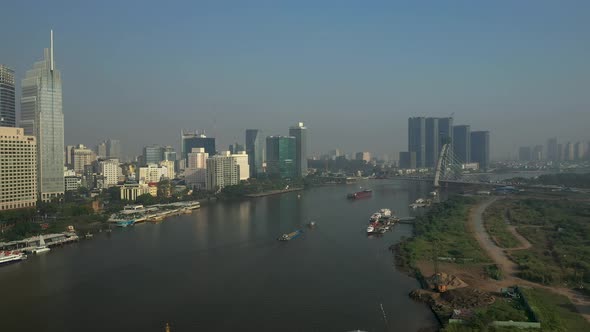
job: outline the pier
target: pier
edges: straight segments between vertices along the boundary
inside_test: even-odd
[[[0,250],[16,250],[25,251],[30,250],[40,245],[40,236],[36,236],[28,238],[22,240],[7,242],[0,243]],[[63,232],[65,233],[44,234],[43,237],[46,246],[51,247],[62,245],[79,241],[79,236],[72,232]]]

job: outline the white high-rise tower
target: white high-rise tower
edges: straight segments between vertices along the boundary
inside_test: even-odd
[[[53,32],[51,29],[50,42],[50,48],[44,50],[44,59],[35,63],[32,69],[28,71],[22,82],[21,109],[21,118],[20,125],[24,130],[26,135],[31,135],[37,137],[37,182],[39,199],[43,201],[49,201],[64,194],[64,119],[62,107],[62,85],[60,72],[56,70],[54,62]]]

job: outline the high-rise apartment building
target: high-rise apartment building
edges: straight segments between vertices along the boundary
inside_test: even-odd
[[[249,165],[248,156],[246,152],[242,150],[237,152],[233,154],[231,154],[232,157],[236,159],[236,163],[238,166],[239,175],[239,179],[240,181],[249,179],[250,175],[250,169]]]
[[[106,142],[106,155],[108,159],[117,159],[121,160],[122,156],[122,150],[120,141],[116,139],[108,139]]]
[[[144,183],[146,184],[154,182],[159,182],[168,175],[168,169],[164,166],[160,166],[156,164],[149,164],[142,167],[137,168],[137,179],[140,184]]]
[[[357,152],[355,155],[355,159],[358,160],[362,160],[366,162],[370,162],[371,160],[371,153],[369,152]]]
[[[0,64],[0,127],[16,127],[15,89],[15,82],[14,71],[5,65]]]
[[[443,145],[450,142],[452,147],[453,137],[453,117],[447,117],[445,118],[439,118],[438,120],[439,140],[438,138],[439,143],[439,147],[438,151],[441,151]]]
[[[36,138],[31,135],[24,135],[24,130],[21,128],[7,127],[0,127],[0,211],[20,208],[33,207],[36,205],[37,197],[37,155]],[[64,185],[62,182],[62,191]]]
[[[206,161],[209,157],[208,153],[206,153],[204,148],[193,148],[191,152],[188,153],[188,161],[187,166],[184,171],[185,179],[187,186],[197,189],[206,189]]]
[[[574,143],[570,142],[567,142],[565,146],[564,152],[564,156],[562,160],[572,161],[575,160],[575,148]]]
[[[408,119],[408,152],[415,152],[416,156],[416,167],[421,168],[425,167],[426,163],[426,118],[422,117],[413,117]]]
[[[239,169],[236,158],[232,157],[229,151],[224,151],[219,154],[211,157],[206,160],[206,188],[210,191],[216,191],[228,186],[238,184],[240,175]]]
[[[99,173],[103,176],[104,180],[104,188],[108,188],[117,185],[119,176],[122,172],[121,168],[120,168],[118,159],[110,159],[104,160],[98,162]]]
[[[490,154],[490,135],[489,131],[474,131],[470,134],[471,136],[470,140],[471,148],[471,161],[479,163],[479,169],[486,170],[489,168]]]
[[[247,129],[245,135],[245,144],[246,152],[248,156],[249,160],[250,172],[250,177],[255,177],[262,173],[263,173],[264,153],[264,139],[260,130],[256,129]]]
[[[85,166],[90,165],[98,158],[95,152],[81,144],[72,149],[72,154],[71,158],[74,171],[78,176],[84,173]]]
[[[293,178],[297,176],[296,161],[296,138],[291,136],[287,137],[283,136],[268,136],[266,139],[266,152],[267,174],[272,177]]]
[[[26,134],[35,136],[37,141],[37,182],[39,197],[42,201],[49,201],[64,194],[64,119],[62,107],[62,84],[60,72],[55,68],[53,41],[53,30],[51,32],[50,48],[44,50],[44,59],[34,64],[33,68],[27,72],[22,82],[21,107],[21,119],[20,123]]]
[[[399,155],[399,168],[404,169],[415,169],[416,167],[416,153],[414,152],[400,152]]]
[[[425,167],[434,168],[438,159],[440,145],[439,142],[440,135],[439,128],[439,118],[426,118],[425,123]]]
[[[165,177],[168,179],[174,179],[175,177],[175,161],[173,160],[163,160],[160,162],[160,166],[165,167],[166,167],[167,171]]]
[[[461,163],[471,163],[471,144],[470,125],[458,125],[453,127],[453,153],[456,159]]]
[[[289,129],[289,134],[291,137],[295,137],[295,173],[297,177],[305,177],[307,174],[307,129],[304,125],[302,121],[297,124]]]
[[[106,159],[108,158],[107,147],[106,141],[101,141],[96,147],[96,154],[98,159]]]
[[[579,141],[574,144],[574,159],[577,160],[585,160],[586,158],[587,147],[585,142],[581,142]]]
[[[558,161],[559,159],[559,155],[557,138],[550,138],[547,142],[547,153],[546,155],[548,160],[554,161]]]
[[[541,145],[537,145],[533,147],[532,152],[532,156],[531,156],[533,161],[539,161],[544,160],[543,151],[543,146]]]
[[[520,147],[519,150],[518,156],[519,161],[527,162],[532,160],[532,152],[531,147],[527,146],[522,146],[524,147]]]
[[[203,134],[198,134],[198,132],[190,133],[186,133],[183,131],[181,131],[181,157],[186,161],[188,153],[192,151],[193,148],[204,148],[207,153],[212,156],[216,153],[215,138],[209,137]]]

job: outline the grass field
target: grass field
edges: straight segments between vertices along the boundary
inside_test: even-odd
[[[541,322],[542,331],[562,332],[581,332],[590,331],[590,324],[581,316],[577,312],[569,300],[564,296],[543,290],[534,288],[536,289],[522,289],[531,307],[537,314]]]
[[[503,200],[500,200],[488,207],[484,213],[484,224],[487,231],[492,237],[498,246],[505,248],[512,248],[517,247],[521,244],[518,241],[507,228],[507,225],[504,219],[505,209],[505,204]]]

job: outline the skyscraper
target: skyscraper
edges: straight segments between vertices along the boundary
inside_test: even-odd
[[[0,211],[14,209],[29,207],[35,207],[37,200],[37,184],[36,186],[37,173],[36,164],[37,160],[36,156],[37,150],[35,136],[23,135],[23,129],[19,128],[5,127],[0,127],[0,170]]]
[[[543,146],[541,145],[537,145],[533,147],[532,152],[532,160],[535,161],[539,161],[543,160]]]
[[[262,135],[262,131],[255,129],[247,129],[245,133],[245,138],[246,152],[248,155],[248,161],[250,168],[250,176],[255,177],[263,172],[264,152],[264,140]]]
[[[101,141],[96,147],[96,154],[98,159],[105,159],[108,157],[107,150],[107,145],[106,141]]]
[[[519,148],[519,154],[518,152],[519,158],[518,156],[519,161],[522,161],[527,162],[532,160],[532,152],[531,147],[527,146],[524,146]]]
[[[408,152],[415,152],[416,156],[416,167],[421,168],[425,167],[426,151],[426,140],[425,117],[413,117],[408,119]]]
[[[454,155],[457,160],[462,163],[469,163],[471,160],[471,144],[470,125],[458,125],[453,127],[453,151]]]
[[[121,155],[122,150],[120,141],[115,139],[108,139],[106,142],[106,155],[108,159],[118,159],[120,160],[122,156]]]
[[[425,144],[425,167],[435,167],[438,157],[440,145],[439,142],[439,138],[440,134],[439,129],[439,118],[426,118],[425,123],[425,137],[426,141]]]
[[[15,97],[15,84],[14,71],[6,66],[1,64],[0,65],[0,127],[16,127]]]
[[[192,151],[193,148],[204,148],[206,153],[207,153],[211,156],[215,155],[216,151],[215,142],[215,138],[205,136],[204,134],[198,134],[197,132],[191,133],[186,133],[183,131],[181,131],[181,156],[186,162],[188,153]]]
[[[558,161],[559,159],[559,154],[558,147],[557,138],[550,138],[547,142],[547,159],[553,161]]]
[[[224,151],[218,155],[212,156],[206,160],[206,188],[210,191],[215,191],[227,186],[239,184],[240,176],[239,167],[237,163],[237,159],[231,156],[229,151]]]
[[[472,131],[471,134],[471,161],[479,163],[479,168],[483,170],[487,170],[489,166],[490,154],[490,137],[489,131]]]
[[[144,165],[154,164],[158,164],[163,160],[163,149],[161,146],[157,145],[150,145],[152,146],[147,146],[143,148],[143,161]]]
[[[60,72],[55,68],[53,40],[53,31],[51,31],[50,48],[44,50],[44,59],[34,64],[33,68],[27,72],[22,82],[21,109],[21,123],[26,135],[31,135],[37,137],[37,181],[39,197],[42,201],[49,201],[64,194],[64,119],[62,107],[62,85]]]
[[[296,159],[296,137],[274,136],[268,136],[266,139],[266,152],[267,174],[272,177],[291,178],[295,177],[297,175],[297,171],[295,163]]]
[[[289,132],[289,136],[295,137],[296,141],[295,146],[295,170],[296,176],[301,177],[305,177],[307,174],[307,129],[304,125],[303,122],[299,122],[296,126],[290,127]]]

